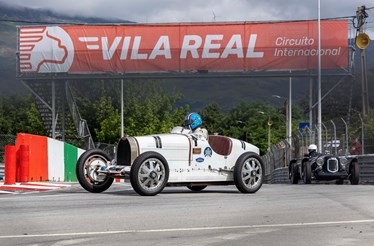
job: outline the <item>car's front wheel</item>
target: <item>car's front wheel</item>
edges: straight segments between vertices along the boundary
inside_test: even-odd
[[[260,156],[254,153],[245,153],[239,157],[235,165],[234,170],[234,182],[238,190],[243,193],[254,193],[258,191],[262,185],[264,177],[264,166],[262,160]]]
[[[351,166],[350,169],[350,174],[349,178],[352,185],[357,185],[359,183],[360,167],[358,162],[356,161],[354,161]]]
[[[162,191],[166,185],[168,181],[169,173],[169,168],[167,162],[163,156],[156,152],[145,152],[137,157],[131,167],[130,176],[130,181],[133,188],[138,194],[145,196],[152,196],[156,195]]]
[[[309,162],[305,162],[303,165],[303,175],[302,173],[304,183],[306,184],[310,184],[311,182],[311,166]]]
[[[77,178],[81,186],[86,190],[90,192],[97,193],[102,192],[108,189],[112,184],[114,180],[113,178],[109,176],[104,173],[100,172],[101,169],[106,169],[107,164],[111,159],[107,153],[100,149],[90,149],[82,154],[79,158],[77,162],[76,168],[76,172]]]

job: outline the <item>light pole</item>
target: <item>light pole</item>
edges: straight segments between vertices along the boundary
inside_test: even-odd
[[[263,114],[268,116],[268,122],[267,120],[268,130],[268,151],[270,150],[271,140],[271,128],[272,122],[269,114],[262,111],[258,111],[258,113]]]
[[[320,124],[324,127],[325,131],[325,144],[322,146],[324,146],[323,150],[325,154],[326,153],[327,141],[327,137],[328,133],[327,132],[327,128],[324,123],[322,123]]]
[[[363,120],[361,116],[361,114],[359,114],[359,116],[361,123],[361,138],[362,150],[362,154],[364,154],[365,147],[365,143],[364,128],[364,124]]]
[[[334,139],[331,143],[332,146],[334,142],[335,154],[336,156],[337,154],[337,148],[336,133],[336,126],[334,122],[332,121],[334,120],[330,120],[331,124],[332,123],[334,131]]]
[[[345,137],[346,147],[345,154],[346,156],[349,152],[348,141],[348,126],[345,120],[341,117],[341,120],[344,122],[345,126]]]
[[[284,99],[285,101],[286,117],[286,136],[288,143],[290,143],[291,137],[291,121],[288,98],[283,97],[278,95],[272,95],[272,97],[280,99]]]

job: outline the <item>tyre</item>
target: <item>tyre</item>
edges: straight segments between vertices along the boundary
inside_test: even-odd
[[[303,175],[302,173],[303,180],[305,184],[310,184],[311,182],[311,166],[309,162],[305,162],[303,165]]]
[[[137,157],[131,167],[130,176],[130,181],[133,188],[138,194],[145,196],[152,196],[156,195],[162,191],[166,185],[168,181],[169,173],[169,168],[167,162],[163,156],[156,152],[145,152]]]
[[[79,158],[77,162],[76,169],[76,175],[79,182],[82,187],[89,192],[98,193],[102,192],[108,189],[112,184],[114,180],[113,178],[105,174],[97,172],[103,167],[106,167],[108,162],[111,161],[111,157],[107,153],[100,149],[90,149],[82,154]]]
[[[197,192],[199,192],[206,188],[208,186],[188,186],[186,187],[192,191]]]
[[[260,156],[254,153],[245,153],[239,157],[235,165],[234,170],[234,182],[238,190],[243,193],[254,193],[258,191],[262,185],[264,178],[264,165]]]
[[[356,185],[359,184],[360,168],[359,163],[356,161],[355,161],[351,164],[350,169],[350,174],[349,179],[352,185]]]
[[[298,168],[296,164],[291,164],[289,175],[291,184],[298,184],[299,176]]]

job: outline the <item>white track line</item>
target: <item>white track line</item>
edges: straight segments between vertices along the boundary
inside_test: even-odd
[[[322,225],[320,226],[329,225],[335,225],[340,224],[344,225],[351,224],[357,224],[374,223],[374,219],[370,220],[362,220],[340,221],[318,222],[297,223],[283,224],[254,225],[233,226],[211,227],[183,228],[156,229],[140,230],[133,230],[111,231],[85,232],[67,233],[45,234],[16,235],[12,235],[0,236],[0,239],[23,238],[48,237],[67,237],[78,236],[101,235],[117,234],[138,233],[143,233],[166,232],[194,231],[209,230],[216,230],[239,229],[262,228],[281,228],[290,227],[315,226]]]

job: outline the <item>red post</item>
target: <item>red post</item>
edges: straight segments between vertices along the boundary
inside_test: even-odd
[[[16,183],[16,146],[6,145],[5,148],[5,178],[4,183],[10,185],[11,185]]]
[[[29,146],[27,145],[20,145],[19,152],[19,182],[27,182],[29,178]]]

